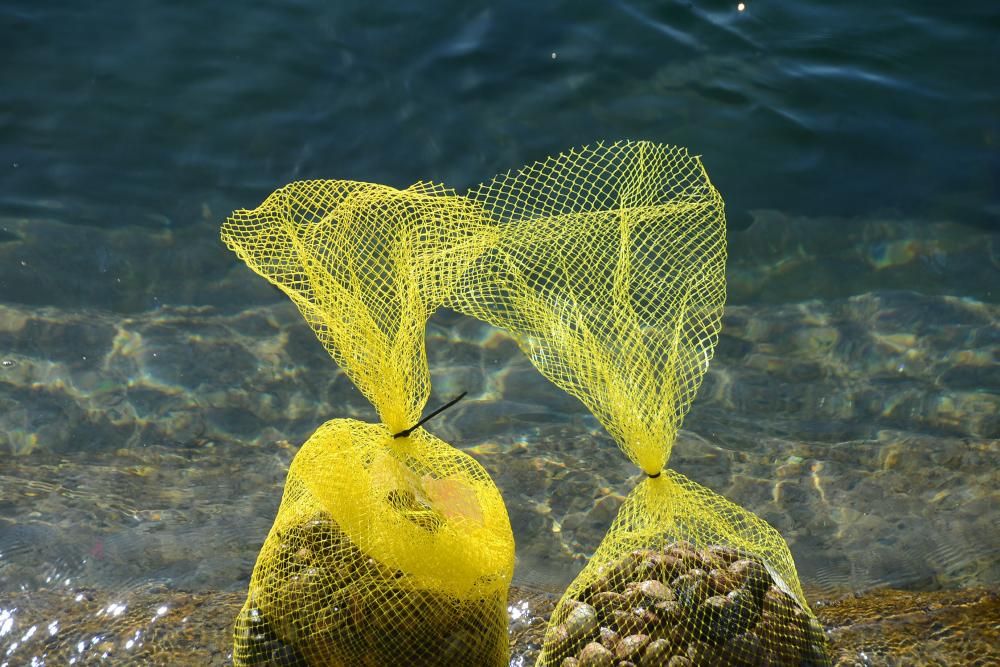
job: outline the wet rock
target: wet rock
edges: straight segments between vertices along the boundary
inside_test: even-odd
[[[649,634],[654,638],[665,638],[670,634],[671,630],[680,626],[682,621],[682,610],[679,604],[675,601],[665,601],[656,603],[652,609],[647,609],[646,613],[652,615],[655,620],[647,622],[646,629]]]
[[[788,626],[765,615],[755,629],[755,633],[759,637],[765,653],[765,663],[781,665],[795,665],[804,647],[801,635],[797,629],[793,629],[790,635]]]
[[[683,559],[674,554],[663,553],[651,557],[651,561],[655,562],[659,573],[658,579],[666,583],[672,582],[675,577],[686,571],[687,567]]]
[[[723,643],[744,632],[757,622],[759,615],[750,600],[749,595],[743,589],[738,589],[724,596],[713,596],[703,603],[707,624],[706,629],[706,638],[710,641],[717,643]]]
[[[628,608],[637,608],[643,605],[645,601],[643,594],[639,588],[640,582],[631,582],[626,585],[624,593],[622,594]]]
[[[711,549],[706,548],[695,552],[694,557],[700,568],[709,571],[723,567],[729,564],[719,555]]]
[[[688,573],[680,576],[673,583],[674,591],[676,599],[683,608],[695,608],[709,597],[710,587],[707,576],[703,570],[693,570]]]
[[[620,635],[613,630],[607,627],[601,627],[600,632],[600,643],[608,649],[614,651],[621,639]]]
[[[666,664],[671,655],[671,643],[664,639],[656,639],[648,643],[643,654],[641,664],[646,665],[657,665]]]
[[[752,631],[734,637],[723,646],[723,656],[729,663],[743,665],[751,665],[766,664],[766,653],[758,636]]]
[[[731,547],[720,545],[712,545],[705,548],[703,552],[708,554],[717,559],[727,566],[739,559],[748,557],[746,553]]]
[[[237,642],[243,645],[245,649],[241,657],[246,664],[253,666],[261,666],[273,664],[286,664],[298,667],[305,667],[306,662],[296,649],[283,641],[277,636],[258,608],[251,608],[241,612],[237,625]]]
[[[729,572],[732,576],[735,584],[748,590],[758,600],[762,597],[771,585],[771,578],[765,567],[758,560],[742,559],[732,563],[729,568]]]
[[[661,601],[668,601],[674,599],[674,595],[672,590],[661,582],[654,580],[648,580],[640,583],[638,588],[643,595],[653,603]]]
[[[648,552],[641,550],[636,550],[629,553],[612,565],[607,574],[609,582],[609,589],[616,590],[622,592],[626,584],[637,580],[637,571],[641,570],[643,563]]]
[[[645,632],[649,633],[658,628],[662,627],[664,624],[664,620],[656,610],[648,608],[641,610],[641,613],[644,623],[643,627]]]
[[[614,658],[612,653],[599,643],[591,642],[585,646],[579,655],[579,667],[613,667],[614,663]]]
[[[639,613],[635,610],[618,610],[612,613],[612,624],[614,628],[620,635],[625,636],[643,633],[647,631],[647,620],[644,615],[644,611]]]
[[[597,613],[593,606],[584,603],[577,603],[567,616],[563,624],[567,633],[568,641],[572,644],[576,644],[583,641],[588,640],[597,633],[598,627],[598,622]]]
[[[831,663],[827,650],[826,641],[822,643],[810,643],[802,655],[799,667],[829,667]]]
[[[590,601],[592,605],[597,611],[602,618],[610,618],[612,612],[616,610],[624,610],[628,605],[627,601],[622,594],[610,591],[605,591],[591,596]]]
[[[694,641],[688,644],[686,656],[692,664],[697,665],[713,666],[721,664],[722,657],[718,647],[707,642],[699,641]]]
[[[768,618],[782,624],[792,624],[795,610],[797,606],[794,600],[785,593],[776,587],[772,587],[766,592],[763,602],[763,614]]]
[[[737,587],[735,583],[735,577],[729,573],[728,569],[722,569],[716,568],[709,571],[708,577],[712,593],[717,594],[725,595]]]
[[[619,660],[624,660],[637,662],[649,643],[649,636],[641,634],[627,636],[621,639],[616,648],[615,653],[615,657]]]
[[[806,634],[809,642],[814,645],[821,645],[826,643],[826,635],[821,623],[815,618],[809,618],[807,622]]]
[[[549,627],[546,631],[544,641],[545,645],[552,648],[552,650],[564,651],[571,650],[569,638],[569,634],[564,624],[558,624]]]

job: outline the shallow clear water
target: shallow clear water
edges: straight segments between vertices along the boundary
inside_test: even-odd
[[[0,595],[62,586],[116,591],[153,583],[186,591],[243,591],[280,497],[284,474],[298,444],[322,421],[339,415],[373,419],[371,408],[325,354],[293,308],[220,246],[217,227],[230,209],[254,206],[276,187],[300,178],[347,178],[404,186],[423,178],[461,189],[570,147],[602,139],[642,138],[684,145],[700,155],[726,202],[730,225],[727,312],[718,352],[670,461],[672,466],[770,521],[787,539],[812,597],[883,586],[919,589],[998,587],[1000,550],[996,462],[1000,453],[1000,305],[1000,160],[999,13],[991,3],[890,3],[736,2],[437,4],[432,8],[375,7],[370,3],[255,3],[253,8],[148,1],[132,3],[7,2],[0,9],[4,53],[0,101]],[[505,495],[518,544],[517,581],[558,592],[592,553],[637,473],[581,405],[542,380],[505,334],[442,311],[428,329],[436,402],[467,389],[470,397],[435,423],[433,431],[483,461]],[[18,637],[0,621],[0,655]]]

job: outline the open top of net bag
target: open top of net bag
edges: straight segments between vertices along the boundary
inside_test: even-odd
[[[376,408],[381,424],[336,418],[320,427],[302,447],[291,464],[278,514],[254,568],[247,601],[235,627],[235,664],[311,664],[448,665],[471,659],[477,664],[505,664],[507,651],[505,603],[513,568],[513,540],[507,513],[495,484],[477,461],[417,427],[431,388],[423,337],[427,318],[449,295],[467,269],[494,241],[480,206],[435,184],[418,184],[405,190],[348,181],[307,181],[283,186],[253,211],[236,211],[222,226],[222,239],[248,266],[288,294],[326,349]]]
[[[725,298],[725,223],[723,203],[698,158],[681,148],[645,142],[627,142],[581,148],[501,176],[468,192],[496,226],[496,241],[467,272],[446,305],[510,331],[540,373],[580,400],[594,413],[629,459],[648,476],[625,500],[618,516],[593,558],[565,593],[551,621],[540,665],[572,665],[574,660],[659,665],[678,655],[699,664],[733,664],[809,654],[818,638],[787,547],[780,535],[763,520],[665,467],[680,424],[707,369],[718,337]]]
[[[718,335],[725,296],[725,227],[723,203],[697,158],[679,148],[643,142],[585,148],[549,159],[476,187],[466,196],[481,205],[497,226],[497,244],[467,273],[449,305],[512,332],[534,365],[552,382],[584,402],[632,461],[651,476],[663,469],[682,418],[688,410],[707,367]]]

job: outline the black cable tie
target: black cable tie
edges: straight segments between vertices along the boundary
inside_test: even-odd
[[[464,390],[460,395],[438,408],[423,418],[411,427],[392,435],[393,439],[397,439],[403,437],[408,437],[412,432],[437,415],[456,404],[460,400],[468,393]]]
[[[651,479],[659,478],[662,472],[663,471],[658,471],[657,473],[653,474],[648,474],[647,472],[647,476]]]

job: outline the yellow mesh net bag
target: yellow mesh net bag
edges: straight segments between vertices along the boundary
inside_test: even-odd
[[[679,147],[629,142],[580,149],[498,177],[466,195],[481,207],[497,227],[496,244],[462,277],[462,285],[447,302],[453,308],[513,332],[529,359],[549,380],[584,402],[646,477],[629,495],[597,551],[560,600],[547,631],[539,665],[563,667],[599,665],[825,665],[825,638],[803,595],[790,553],[782,537],[763,520],[665,466],[684,414],[688,411],[717,343],[725,296],[725,224],[723,203],[698,159]]]
[[[234,665],[506,665],[508,656],[506,598],[513,571],[514,545],[508,515],[494,482],[476,461],[416,425],[431,389],[423,336],[427,318],[447,297],[470,264],[494,241],[478,205],[434,184],[418,184],[402,191],[378,185],[341,181],[298,182],[277,190],[255,211],[236,211],[223,225],[222,239],[250,267],[290,296],[329,353],[376,408],[382,424],[337,418],[321,426],[300,449],[290,466],[279,510],[254,567],[247,599],[235,625]]]

